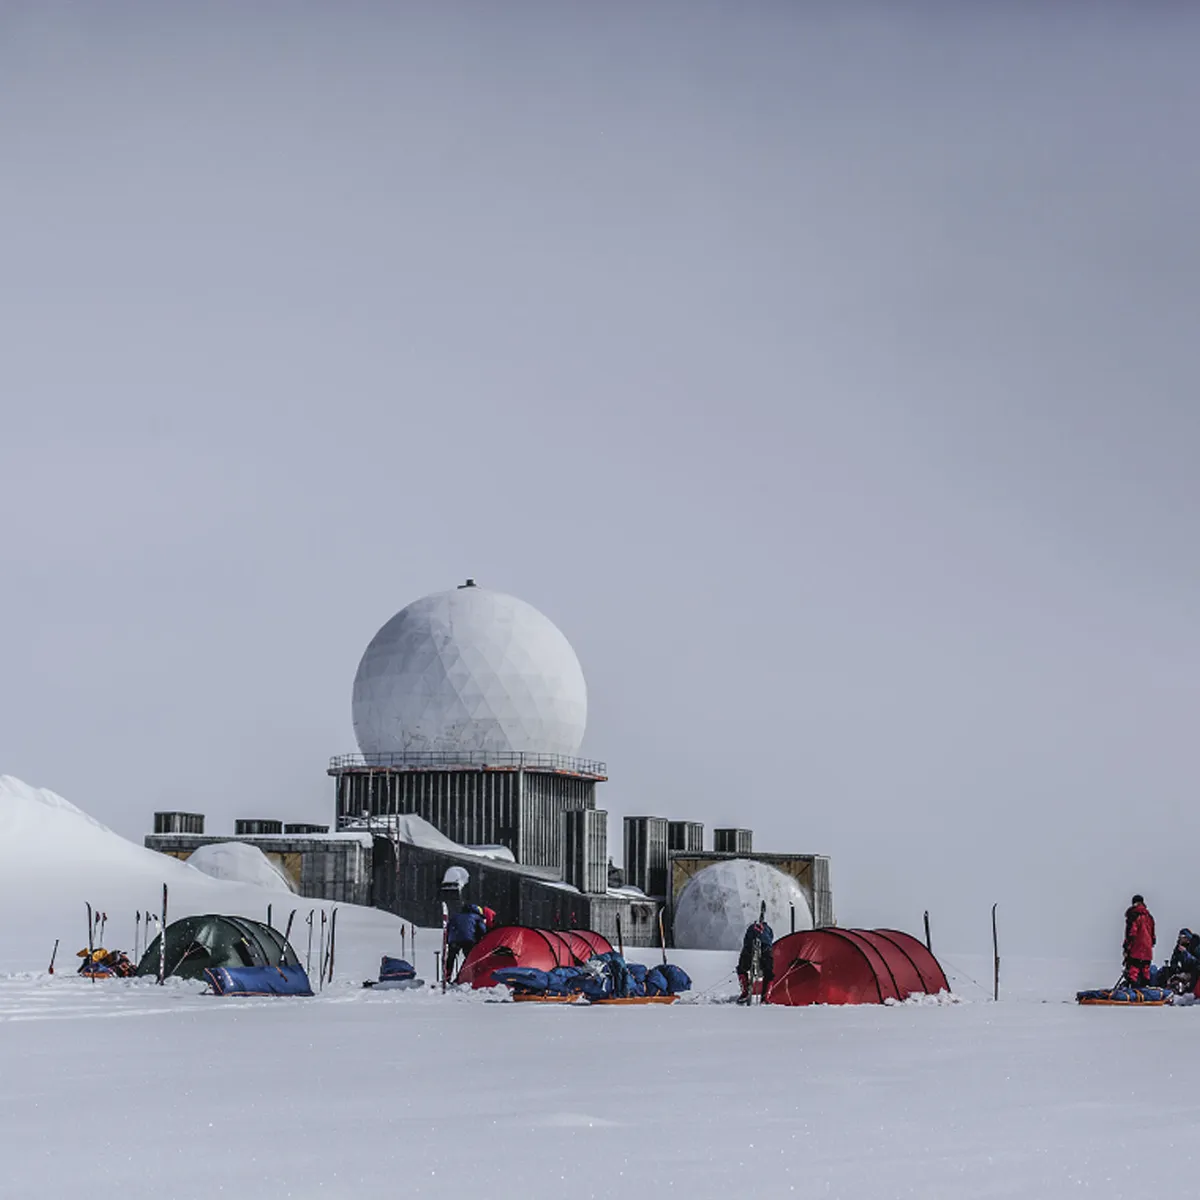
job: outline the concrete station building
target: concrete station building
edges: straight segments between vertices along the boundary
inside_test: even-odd
[[[626,945],[656,944],[659,910],[665,907],[668,932],[684,892],[706,867],[733,860],[764,863],[793,880],[805,924],[833,924],[828,858],[819,855],[755,853],[749,829],[715,829],[713,850],[703,850],[703,826],[693,821],[639,816],[624,818],[624,871],[612,869],[608,844],[608,811],[597,806],[597,790],[609,778],[606,763],[580,756],[587,721],[587,687],[578,659],[566,638],[550,620],[523,600],[467,582],[416,601],[393,616],[368,644],[354,680],[351,711],[359,753],[334,757],[327,768],[335,789],[333,829],[256,818],[238,821],[234,836],[207,834],[200,814],[158,813],[145,845],[185,859],[200,844],[240,840],[257,846],[284,872],[298,894],[382,907],[428,926],[440,923],[441,883],[450,867],[463,867],[469,876],[463,899],[492,906],[504,923],[595,929],[616,941],[618,919]]]

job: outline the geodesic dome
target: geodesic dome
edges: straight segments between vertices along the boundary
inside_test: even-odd
[[[518,753],[575,756],[582,742],[586,725],[587,693],[582,669],[567,639],[551,621],[527,603],[506,594],[485,589],[469,584],[419,599],[399,612],[378,631],[360,661],[353,688],[353,724],[361,752],[366,756],[420,752]]]
[[[740,950],[746,927],[758,918],[762,902],[766,901],[766,918],[778,939],[791,930],[791,906],[795,905],[796,930],[813,928],[812,910],[805,892],[794,878],[765,863],[746,859],[733,859],[716,862],[698,872],[684,886],[675,905],[673,924],[675,946],[689,949]]]

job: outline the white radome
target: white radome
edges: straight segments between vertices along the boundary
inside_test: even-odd
[[[352,709],[354,729],[361,752],[366,756],[431,752],[516,753],[576,756],[584,737],[587,711],[586,683],[578,659],[563,633],[536,608],[512,596],[469,584],[425,597],[402,609],[378,631],[362,657],[354,683]]]
[[[811,929],[813,925],[812,912],[806,894],[794,878],[765,863],[746,859],[734,859],[716,862],[700,871],[685,885],[675,906],[673,927],[675,943],[678,948],[740,951],[746,927],[758,919],[761,903],[766,901],[766,918],[777,940],[791,930],[791,905],[795,905],[796,930]]]

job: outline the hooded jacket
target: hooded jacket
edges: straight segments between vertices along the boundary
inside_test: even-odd
[[[1156,942],[1154,919],[1144,904],[1134,904],[1126,912],[1125,917],[1126,921],[1124,951],[1126,958],[1134,961],[1149,962],[1153,956],[1153,949]]]

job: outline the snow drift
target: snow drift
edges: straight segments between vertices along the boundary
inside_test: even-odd
[[[188,865],[212,878],[248,884],[269,889],[295,891],[283,873],[257,846],[239,842],[212,843],[198,848],[186,860]]]
[[[60,939],[59,971],[87,941],[85,902],[108,915],[106,940],[109,948],[134,949],[136,913],[160,910],[163,883],[170,887],[170,919],[206,913],[222,913],[262,920],[275,892],[255,884],[214,878],[177,859],[148,849],[122,837],[56,793],[31,786],[9,776],[0,776],[0,903],[12,917],[0,942],[0,973],[45,971],[55,939]],[[399,921],[393,916],[374,910],[339,904],[339,937],[358,926],[363,933],[363,963],[344,957],[346,971],[374,970],[380,954],[399,944]],[[331,909],[326,902],[292,897],[300,922],[310,909]],[[275,898],[275,910],[282,915],[283,905]]]

